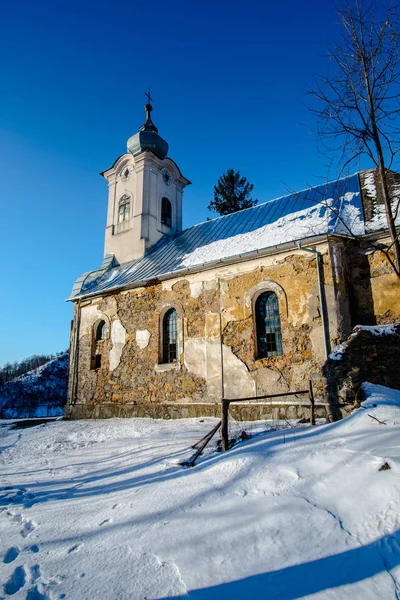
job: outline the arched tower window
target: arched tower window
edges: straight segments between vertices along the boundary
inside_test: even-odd
[[[118,223],[120,223],[129,220],[130,216],[130,198],[128,195],[124,195],[119,201],[118,212]]]
[[[170,308],[165,314],[163,318],[163,331],[162,342],[163,340],[162,349],[162,357],[163,363],[169,363],[176,362],[178,351],[178,316],[177,312],[174,308]]]
[[[168,198],[164,197],[162,198],[161,211],[161,223],[166,225],[169,227],[173,226],[172,225],[172,208],[171,203]]]
[[[257,340],[257,357],[260,358],[272,356],[277,356],[283,354],[281,326],[280,319],[278,297],[273,291],[267,291],[260,294],[257,299],[255,305],[256,336]]]
[[[96,328],[95,338],[96,342],[102,340],[104,340],[106,336],[106,324],[104,320],[103,320],[99,322]]]
[[[93,349],[91,361],[91,369],[97,369],[101,368],[102,355],[101,354],[101,342],[106,339],[107,330],[107,326],[104,320],[100,320],[94,328],[93,337]]]

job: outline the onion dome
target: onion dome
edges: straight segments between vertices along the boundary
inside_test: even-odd
[[[152,105],[149,103],[144,106],[146,113],[146,120],[137,133],[129,138],[127,144],[128,152],[135,156],[147,150],[152,152],[162,159],[167,155],[168,149],[168,143],[158,135],[158,130],[152,121],[151,117]]]

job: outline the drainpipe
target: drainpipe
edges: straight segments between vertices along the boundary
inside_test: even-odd
[[[221,390],[222,398],[224,398],[224,371],[223,348],[223,341],[222,334],[223,336],[222,325],[222,317],[221,294],[221,285],[220,278],[218,278],[219,294],[219,301],[220,305],[219,318],[220,340],[220,344],[221,366]]]
[[[220,345],[221,365],[221,388],[222,398],[224,398],[224,369],[223,350],[222,329],[222,317],[221,313],[219,317],[220,331]]]
[[[76,401],[76,376],[77,368],[78,350],[79,332],[80,326],[81,308],[80,306],[81,302],[81,298],[79,298],[78,303],[76,321],[75,334],[73,356],[74,357],[73,364],[73,368],[71,390],[71,398],[70,405],[75,405]]]
[[[313,248],[308,248],[301,246],[300,242],[297,243],[299,249],[314,254],[316,259],[320,303],[321,310],[322,326],[324,342],[325,354],[325,358],[328,359],[330,352],[330,342],[328,336],[328,315],[327,308],[325,300],[325,292],[324,288],[322,284],[322,275],[321,256],[320,252]]]

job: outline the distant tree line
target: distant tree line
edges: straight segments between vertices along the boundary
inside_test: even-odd
[[[23,374],[35,369],[56,358],[66,351],[53,354],[47,354],[33,355],[20,361],[8,362],[2,367],[0,367],[0,389],[8,382]]]

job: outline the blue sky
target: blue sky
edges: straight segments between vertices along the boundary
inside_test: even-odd
[[[108,185],[99,173],[109,167],[126,149],[126,140],[144,121],[144,92],[150,85],[154,102],[153,119],[169,146],[169,156],[178,163],[183,174],[193,182],[184,195],[184,227],[206,219],[215,181],[228,167],[240,170],[254,185],[254,194],[261,202],[319,182],[327,176],[329,159],[320,153],[312,128],[316,124],[305,108],[307,87],[315,73],[326,73],[328,42],[339,35],[334,2],[288,0],[284,3],[202,0],[161,2],[56,0],[33,3],[25,0],[3,4],[0,37],[2,92],[0,96],[0,183],[2,211],[0,245],[2,264],[1,291],[3,320],[0,364],[34,354],[56,352],[68,347],[72,304],[64,302],[78,274],[96,268],[102,261]],[[331,179],[338,171],[330,170]]]

